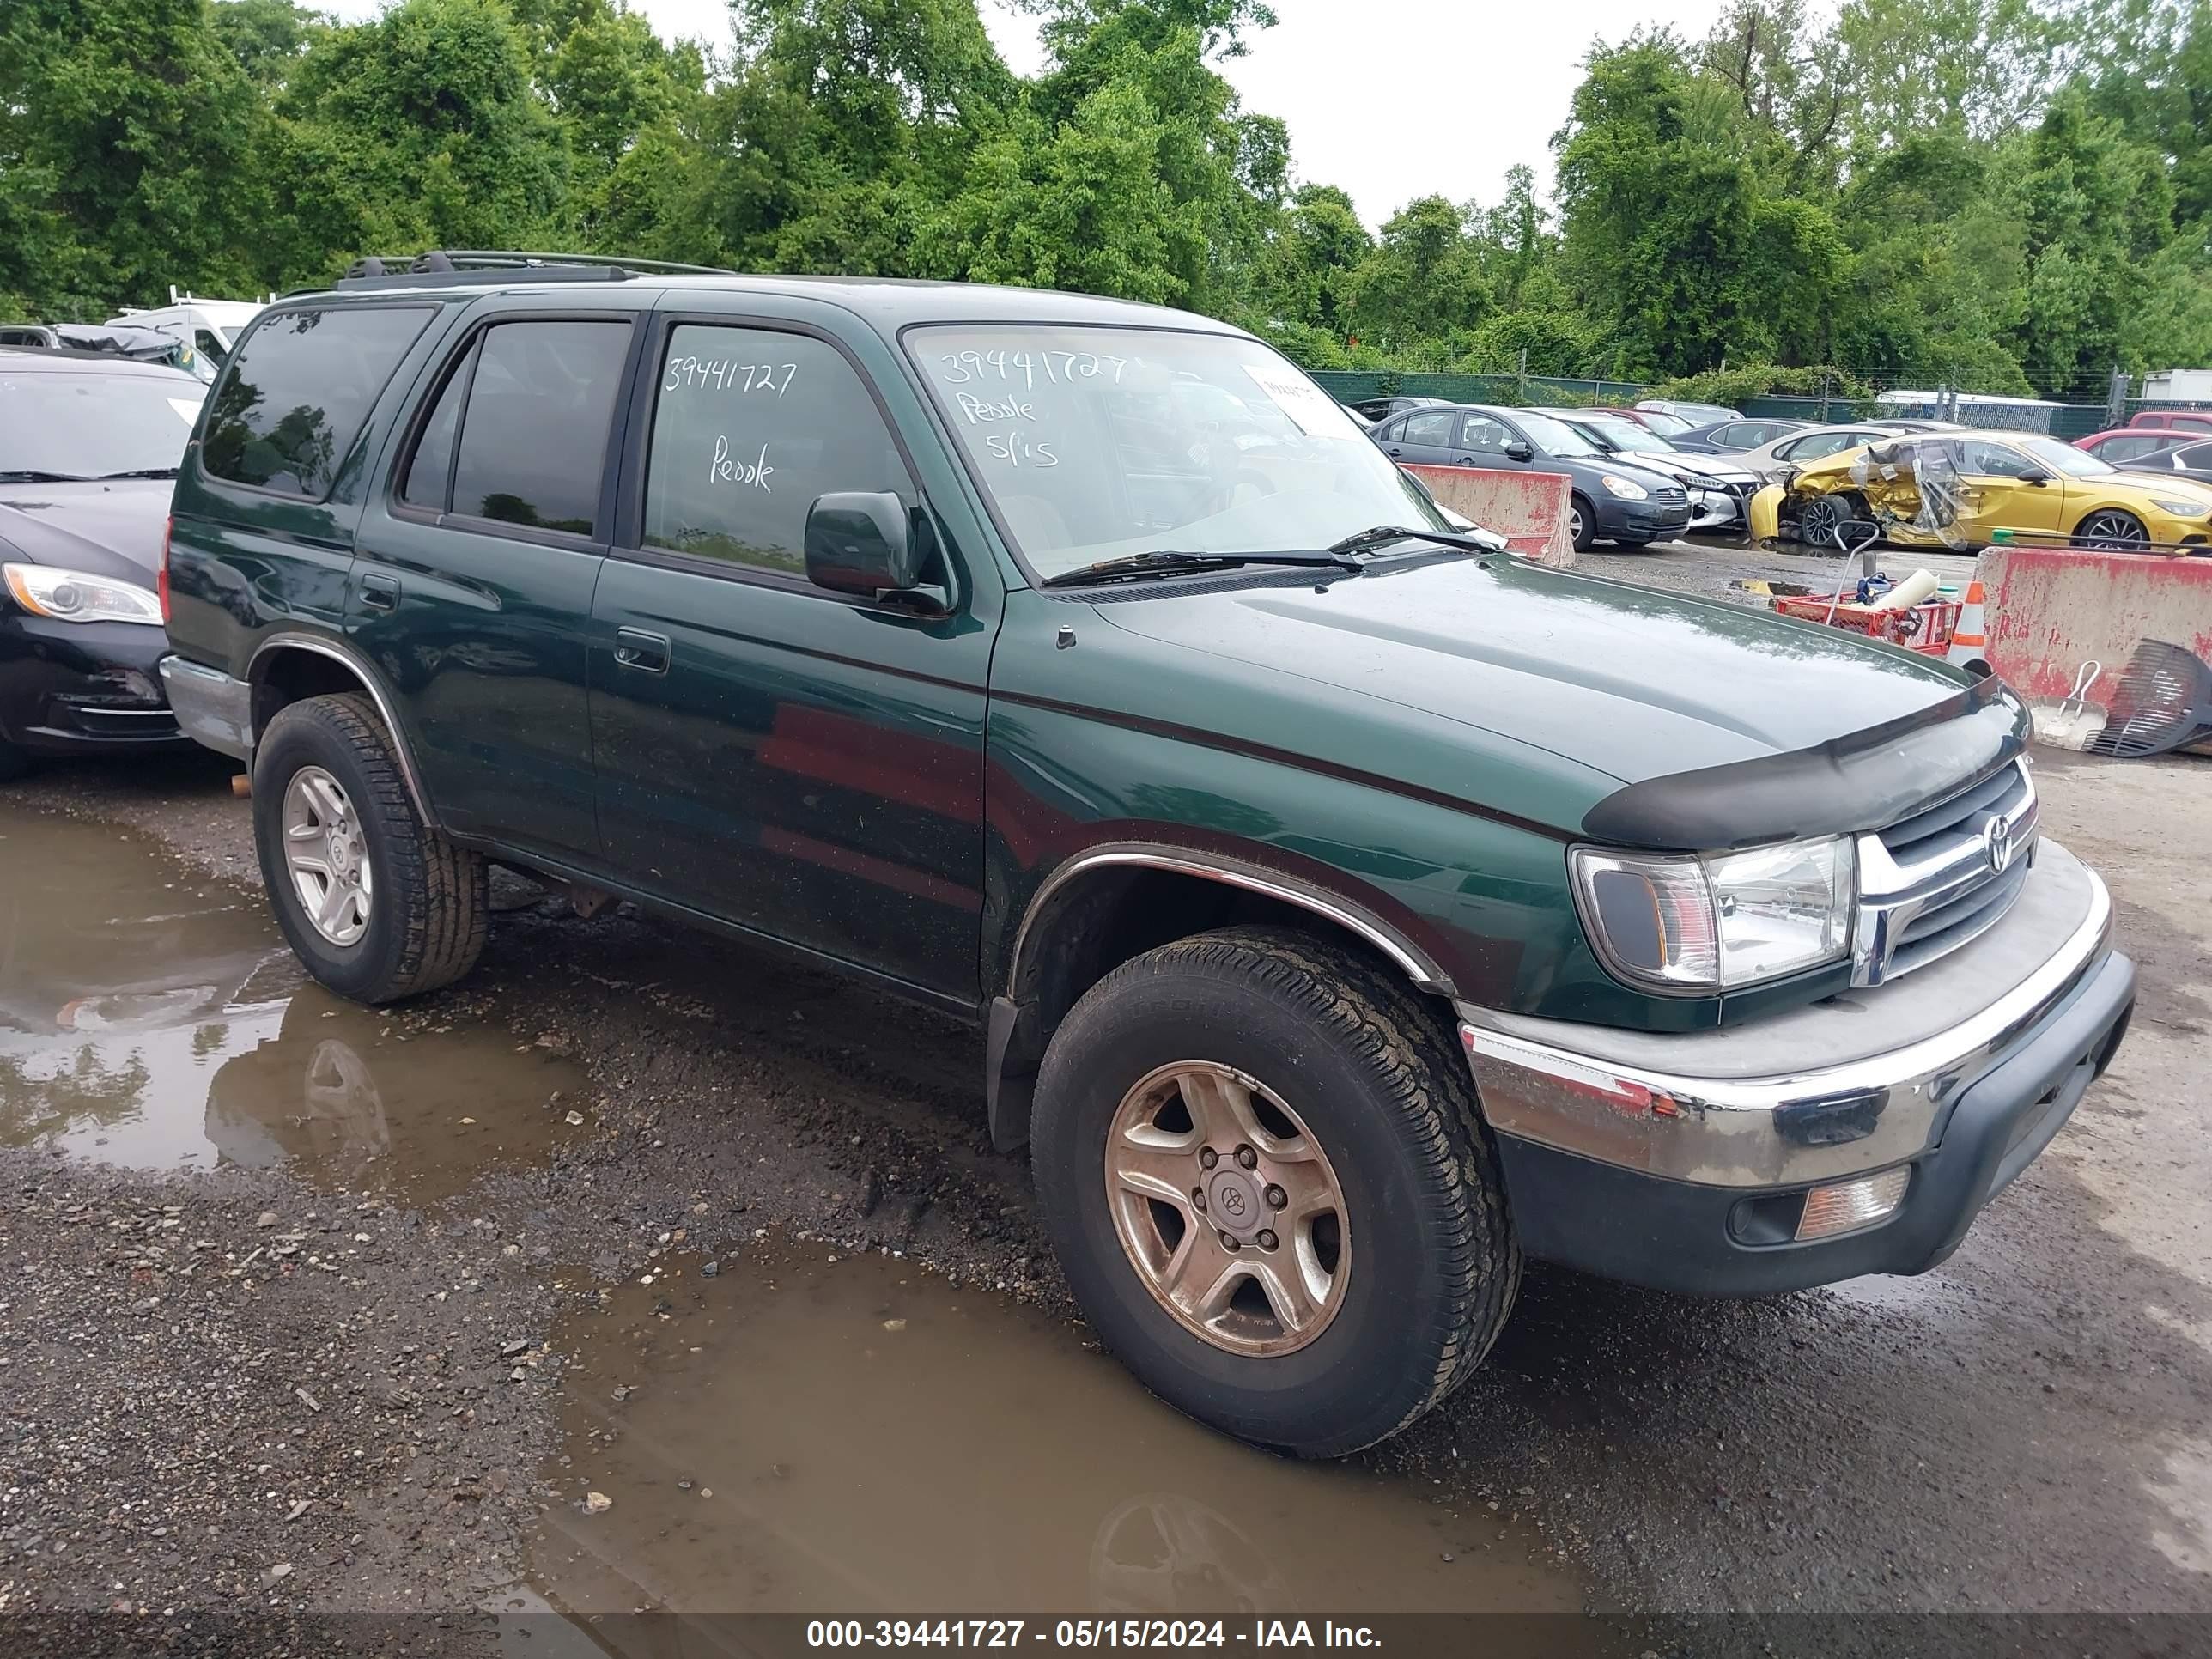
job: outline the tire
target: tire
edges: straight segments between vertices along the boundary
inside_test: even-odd
[[[2119,509],[2106,508],[2089,513],[2078,525],[2071,540],[2074,547],[2101,550],[2130,551],[2146,546],[2150,539],[2146,526],[2136,516]]]
[[[1445,1029],[1413,993],[1349,951],[1292,931],[1233,927],[1165,945],[1116,969],[1081,998],[1053,1036],[1039,1074],[1032,1114],[1032,1163],[1042,1212],[1077,1299],[1106,1344],[1152,1391],[1187,1414],[1243,1439],[1301,1457],[1340,1456],[1388,1437],[1422,1415],[1474,1370],[1504,1323],[1517,1290],[1522,1261],[1467,1067]],[[1267,1328],[1289,1331],[1259,1282],[1244,1277],[1220,1321],[1235,1334],[1208,1336],[1154,1292],[1128,1228],[1157,1243],[1172,1218],[1230,1216],[1231,1191],[1223,1188],[1202,1213],[1194,1201],[1109,1198],[1108,1154],[1146,1084],[1183,1062],[1212,1068],[1202,1090],[1256,1082],[1267,1121],[1317,1146],[1340,1203],[1331,1257],[1325,1220],[1229,1254],[1194,1232],[1183,1235],[1218,1261],[1289,1267],[1312,1256],[1330,1269],[1323,1315],[1263,1352]],[[1156,1152],[1162,1179],[1212,1182],[1235,1173],[1230,1146],[1210,1174],[1196,1154],[1206,1129],[1186,1110],[1187,1141]],[[1257,1138],[1268,1153],[1250,1178],[1267,1181],[1260,1220],[1279,1222],[1275,1180],[1311,1182],[1314,1166],[1273,1161],[1291,1141]],[[1158,1127],[1170,1127],[1185,1096],[1175,1087]],[[1184,1259],[1179,1237],[1165,1267]]]
[[[489,927],[488,867],[479,855],[459,848],[424,823],[410,799],[394,754],[393,741],[366,697],[348,693],[309,698],[286,707],[270,721],[255,751],[252,793],[257,848],[265,885],[285,939],[314,978],[341,996],[377,1006],[442,988],[467,974],[482,953]],[[316,811],[316,786],[333,784],[346,811],[323,812],[321,822],[351,829],[343,853],[327,841],[316,848],[325,866],[367,871],[366,899],[337,928],[341,936],[357,924],[357,938],[332,937],[311,915],[288,854],[287,814],[301,806]]]
[[[1578,492],[1571,495],[1570,514],[1570,533],[1574,551],[1580,552],[1589,551],[1596,539],[1595,511],[1588,499]]]

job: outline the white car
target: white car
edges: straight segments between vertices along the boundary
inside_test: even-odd
[[[1779,481],[1784,474],[1845,451],[1897,438],[1899,432],[1881,422],[1857,422],[1817,427],[1794,432],[1759,447],[1733,453],[1729,459],[1757,474],[1762,483]]]
[[[1631,457],[1637,466],[1679,480],[1687,491],[1692,508],[1691,532],[1712,532],[1747,526],[1747,500],[1764,480],[1741,463],[1741,458],[1678,450],[1668,437],[1632,419],[1604,410],[1562,410],[1546,411],[1569,424],[1603,451]]]

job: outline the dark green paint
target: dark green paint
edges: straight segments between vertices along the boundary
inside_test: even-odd
[[[1297,878],[1376,916],[1472,1000],[1525,1012],[1663,1030],[1715,1023],[1720,1000],[1651,1000],[1608,978],[1583,941],[1567,890],[1565,850],[1591,807],[1626,783],[1803,748],[1942,702],[1961,683],[1944,668],[1773,617],[1500,558],[1417,556],[1352,575],[1262,573],[1100,594],[1028,587],[904,356],[898,333],[913,323],[1033,320],[1221,330],[1207,319],[1058,293],[860,281],[661,278],[437,293],[441,313],[380,398],[364,453],[331,505],[279,501],[211,482],[190,461],[178,487],[173,639],[179,652],[243,676],[261,642],[288,629],[344,642],[379,678],[439,817],[463,839],[855,970],[940,1006],[971,1011],[1006,988],[1018,928],[1036,893],[1063,862],[1109,841],[1190,849]],[[638,549],[638,484],[663,331],[678,317],[808,330],[840,345],[875,391],[933,522],[954,605],[940,617],[854,602],[784,575],[732,572]],[[616,422],[605,540],[519,536],[393,510],[389,495],[410,414],[465,332],[484,319],[535,312],[602,312],[643,319],[642,369]],[[667,640],[665,673],[617,658],[618,630]],[[1825,975],[1738,1000],[1728,1012],[1832,990]],[[400,587],[396,610],[364,607],[369,578]]]

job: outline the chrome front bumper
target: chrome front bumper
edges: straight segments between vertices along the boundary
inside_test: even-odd
[[[1940,1144],[1948,1113],[1962,1092],[2034,1040],[2042,1026],[2111,957],[2112,903],[2100,878],[2046,836],[2021,897],[2005,918],[1966,948],[1901,980],[1742,1025],[1668,1036],[1516,1017],[1459,1005],[1460,1025],[1486,1121],[1497,1133],[1650,1176],[1710,1187],[1759,1189],[1829,1182],[1916,1158]]]

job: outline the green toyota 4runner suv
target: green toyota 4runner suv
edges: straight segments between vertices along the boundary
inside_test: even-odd
[[[980,1090],[999,1146],[1029,1145],[1041,1208],[1078,1299],[1108,1344],[1159,1395],[1231,1433],[1305,1455],[1349,1452],[1407,1425],[1481,1362],[1531,1257],[1674,1291],[1753,1295],[1934,1265],[2062,1126],[2119,1044],[2135,988],[2100,878],[2038,830],[2024,708],[2002,684],[1811,625],[1531,564],[1448,517],[1301,372],[1251,337],[1204,317],[1064,293],[430,258],[272,305],[243,338],[207,401],[179,478],[164,578],[167,691],[186,732],[250,765],[259,858],[283,931],[318,980],[368,1003],[424,993],[466,974],[486,940],[489,863],[741,938],[975,1023],[989,1038]]]

